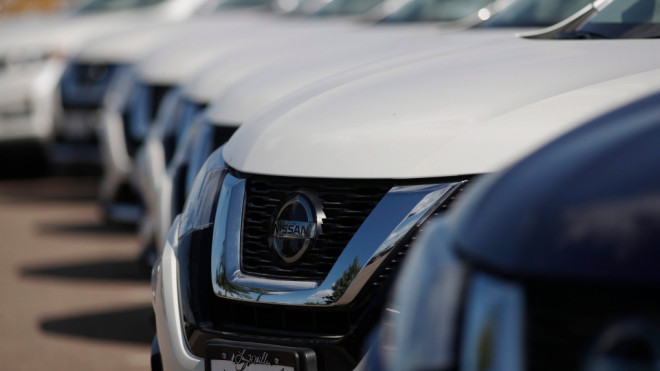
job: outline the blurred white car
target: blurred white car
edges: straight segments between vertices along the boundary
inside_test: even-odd
[[[363,342],[381,311],[390,284],[416,233],[432,215],[444,211],[474,175],[497,170],[565,131],[617,104],[658,89],[659,50],[653,40],[621,40],[616,26],[600,27],[634,4],[616,0],[590,20],[558,32],[562,38],[580,38],[595,32],[611,36],[612,40],[535,40],[512,36],[500,42],[359,74],[349,72],[320,81],[285,97],[244,123],[220,151],[213,152],[196,178],[180,218],[174,224],[152,280],[159,346],[165,368],[195,370],[248,366],[243,360],[260,358],[259,364],[300,369],[332,370],[353,368],[360,360]],[[629,24],[627,36],[652,36],[645,18]],[[536,37],[556,34],[553,29]],[[620,58],[610,58],[613,49]]]
[[[84,41],[103,34],[138,28],[166,21],[173,21],[187,17],[201,6],[205,0],[136,0],[130,1],[108,0],[96,0],[87,3],[71,12],[44,18],[40,17],[26,22],[12,21],[2,30],[3,36],[0,40],[0,142],[30,141],[45,144],[53,137],[55,124],[60,112],[60,95],[57,87],[65,66],[65,58],[76,51]],[[93,70],[86,75],[82,73],[79,78],[103,78],[104,70]]]
[[[163,22],[123,32],[117,32],[88,40],[75,55],[68,60],[66,69],[60,82],[62,117],[56,126],[57,142],[55,143],[56,153],[67,152],[74,161],[77,157],[84,161],[86,152],[98,151],[96,143],[103,102],[110,87],[119,76],[126,73],[131,64],[162,46],[175,44],[180,40],[206,34],[223,33],[238,27],[249,27],[251,21],[263,21],[264,16],[256,12],[243,10],[263,4],[267,0],[258,0],[244,1],[236,0],[214,1],[206,0],[195,16],[184,22]]]

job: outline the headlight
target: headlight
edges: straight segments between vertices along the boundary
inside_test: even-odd
[[[394,296],[385,314],[379,335],[377,356],[370,358],[379,363],[376,367],[391,370],[415,370],[442,369],[518,371],[524,368],[523,341],[524,304],[522,288],[514,284],[480,273],[470,276],[464,264],[452,252],[452,235],[444,220],[440,219],[431,226],[430,233],[424,234],[407,259],[395,287]]]
[[[456,364],[456,351],[455,340],[458,326],[460,303],[466,275],[464,266],[455,257],[449,247],[447,229],[441,219],[432,225],[429,232],[422,235],[416,248],[411,249],[396,284],[393,297],[384,317],[379,340],[379,360],[384,368],[392,370],[442,369],[451,367]]]
[[[193,231],[204,229],[213,225],[213,219],[217,205],[218,198],[223,180],[226,173],[226,168],[222,156],[222,151],[220,149],[211,154],[200,170],[194,182],[183,209],[181,216],[179,228],[179,238]]]
[[[483,274],[477,274],[471,279],[466,299],[466,309],[461,347],[461,370],[471,371],[482,370],[505,371],[522,371],[524,367],[523,336],[524,304],[522,288],[516,284],[505,281]]]

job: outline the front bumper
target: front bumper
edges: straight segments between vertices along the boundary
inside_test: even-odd
[[[172,245],[173,238],[169,238],[160,259],[155,265],[152,279],[153,303],[156,320],[157,336],[163,368],[167,370],[187,370],[204,371],[204,359],[192,354],[187,347],[183,331],[179,302],[180,292],[178,283],[179,271],[179,263]],[[176,234],[176,228],[173,226],[171,236]]]
[[[45,143],[52,137],[56,118],[60,113],[58,109],[60,96],[57,85],[65,65],[59,60],[48,60],[38,66],[30,66],[20,70],[10,70],[0,73],[0,143],[31,140]]]

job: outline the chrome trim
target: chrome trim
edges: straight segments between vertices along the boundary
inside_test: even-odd
[[[240,261],[242,220],[245,198],[245,181],[228,174],[225,178],[220,192],[214,227],[213,243],[211,263],[211,274],[214,293],[220,297],[246,301],[257,301],[267,303],[306,306],[334,306],[348,304],[353,301],[375,272],[410,230],[426,218],[464,182],[457,182],[429,185],[394,187],[384,197],[367,218],[350,241],[323,282],[307,281],[279,280],[252,276],[240,271]],[[358,272],[344,292],[337,295],[332,288],[337,282],[345,278],[347,272],[354,271],[357,265]]]

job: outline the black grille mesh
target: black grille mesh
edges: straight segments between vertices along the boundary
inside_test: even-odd
[[[256,178],[248,178],[246,186],[246,200],[242,239],[242,271],[253,275],[291,279],[320,281],[324,279],[347,244],[362,223],[377,204],[393,185],[387,184],[355,184],[355,182],[325,182],[310,180],[287,181]],[[301,189],[313,191],[321,200],[326,218],[322,221],[322,232],[313,246],[295,266],[286,266],[268,245],[268,235],[272,218],[276,208],[287,196]]]

